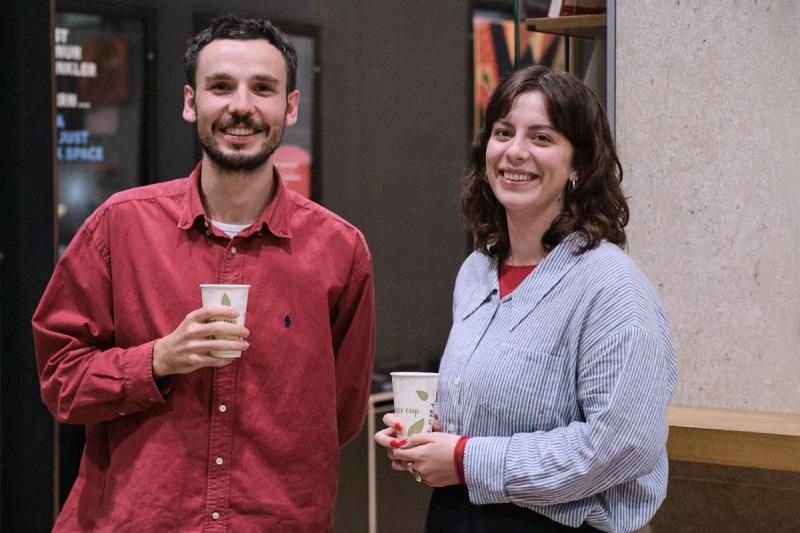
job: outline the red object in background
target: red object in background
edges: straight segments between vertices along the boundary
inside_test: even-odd
[[[289,189],[294,191],[309,199],[311,198],[311,154],[303,148],[299,146],[291,144],[278,146],[273,157],[273,162],[285,184]]]
[[[583,15],[596,14],[601,14],[607,12],[606,0],[563,0],[563,4],[560,10],[559,16]]]

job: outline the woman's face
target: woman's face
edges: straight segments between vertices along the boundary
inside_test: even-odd
[[[505,207],[507,216],[538,220],[547,225],[563,210],[563,191],[567,181],[577,179],[572,167],[573,147],[565,137],[554,129],[547,114],[544,95],[539,91],[521,93],[514,101],[507,116],[501,118],[493,124],[486,151],[486,169],[489,183],[497,199]]]

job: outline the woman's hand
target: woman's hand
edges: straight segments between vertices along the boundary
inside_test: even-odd
[[[447,434],[436,431],[432,433],[418,433],[406,439],[397,440],[397,431],[403,428],[398,417],[393,412],[383,416],[383,421],[388,427],[376,433],[374,437],[375,442],[387,449],[387,453],[392,462],[392,468],[398,471],[409,471],[419,475],[421,481],[432,487],[441,487],[459,483],[454,458],[454,450],[460,436]],[[441,429],[437,419],[434,423],[434,429]]]

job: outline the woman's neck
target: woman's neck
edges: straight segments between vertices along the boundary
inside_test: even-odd
[[[537,265],[544,259],[546,253],[542,244],[542,236],[549,227],[551,222],[544,224],[540,219],[524,219],[507,215],[507,222],[510,248],[505,263],[514,266]]]

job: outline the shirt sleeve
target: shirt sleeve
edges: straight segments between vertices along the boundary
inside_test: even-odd
[[[332,331],[336,364],[336,389],[339,444],[343,446],[357,436],[363,426],[371,385],[374,360],[375,322],[373,271],[370,254],[362,236],[359,232],[354,255],[353,264],[348,281],[337,301],[331,317]]]
[[[592,497],[614,486],[650,473],[663,458],[668,430],[667,413],[670,396],[667,362],[661,342],[653,334],[638,327],[630,327],[611,336],[579,361],[577,381],[579,400],[585,420],[544,432],[514,434],[510,437],[473,437],[468,441],[465,456],[465,475],[472,503],[483,504],[517,502],[532,506],[548,506]]]
[[[32,325],[42,399],[50,411],[60,422],[76,424],[92,424],[144,410],[164,401],[152,374],[152,353],[155,340],[136,346],[121,348],[115,346],[114,315],[108,247],[101,235],[104,219],[102,211],[97,211],[81,228],[60,260],[33,317]]]

